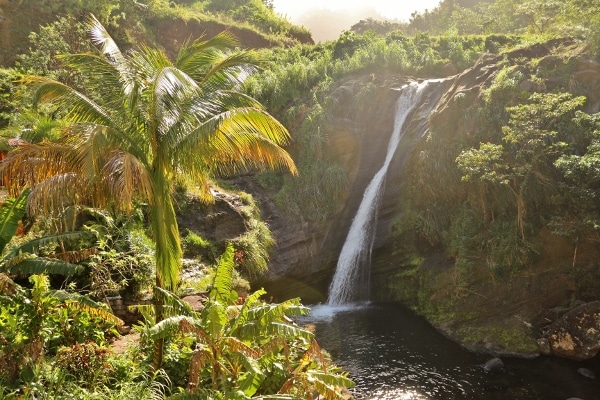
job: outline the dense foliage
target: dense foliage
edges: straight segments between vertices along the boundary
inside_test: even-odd
[[[442,248],[454,260],[459,275],[466,276],[485,265],[492,277],[500,278],[531,265],[540,249],[539,233],[544,231],[571,238],[575,246],[587,240],[596,241],[600,211],[597,206],[598,188],[590,173],[595,164],[597,135],[600,131],[597,114],[589,114],[582,111],[586,98],[561,90],[547,93],[528,93],[520,85],[525,79],[535,79],[533,70],[507,64],[495,77],[493,84],[482,94],[483,102],[472,102],[459,118],[451,112],[432,121],[432,129],[426,141],[418,145],[406,174],[411,190],[402,196],[403,217],[398,219],[396,229],[399,242],[416,242],[415,234],[435,248]],[[469,128],[457,136],[446,135],[447,118],[455,118]],[[456,96],[453,106],[460,110],[461,97]],[[567,73],[564,77],[566,88],[568,79]],[[579,295],[586,297],[582,287]]]
[[[273,43],[290,45],[306,32],[275,15],[268,0],[153,0],[39,1],[39,13],[50,21],[30,36],[30,50],[0,72],[0,124],[3,150],[11,150],[7,139],[17,137],[31,144],[8,157],[30,154],[31,167],[43,156],[48,156],[47,168],[24,170],[20,159],[12,175],[65,172],[61,179],[48,179],[33,193],[30,208],[39,212],[45,200],[65,206],[59,214],[24,222],[35,225],[27,235],[14,237],[24,212],[24,196],[6,202],[1,209],[8,235],[1,235],[0,288],[0,398],[130,398],[285,399],[312,398],[314,389],[327,399],[341,397],[340,388],[353,384],[332,364],[311,333],[292,322],[307,311],[296,299],[275,305],[262,300],[265,291],[234,292],[240,274],[232,266],[244,266],[247,274],[263,273],[275,242],[252,206],[243,210],[251,220],[247,235],[236,238],[220,257],[221,248],[192,232],[178,233],[171,196],[176,189],[193,190],[189,177],[201,175],[200,192],[208,196],[208,179],[219,175],[242,155],[259,157],[232,172],[251,171],[260,164],[274,165],[273,153],[257,147],[254,138],[218,142],[234,152],[223,155],[210,146],[204,157],[189,151],[199,141],[180,141],[196,123],[223,131],[252,125],[246,117],[229,119],[240,105],[264,127],[272,123],[282,139],[291,133],[291,151],[301,176],[295,178],[271,171],[255,175],[258,182],[273,193],[279,205],[319,224],[335,213],[348,188],[347,171],[329,156],[329,131],[333,118],[372,114],[372,99],[383,89],[375,76],[397,75],[435,77],[451,75],[471,66],[485,53],[497,53],[563,36],[574,36],[597,56],[600,48],[600,10],[596,1],[543,2],[526,0],[446,1],[402,24],[369,20],[361,21],[334,41],[315,45],[299,45],[248,52],[197,52],[215,43],[220,50],[238,44],[226,33],[208,42],[187,42],[174,62],[152,45],[129,51],[135,41],[153,42],[159,21],[177,19],[234,24],[267,36]],[[402,211],[394,227],[398,252],[415,255],[423,242],[454,259],[458,280],[484,265],[494,280],[528,266],[537,253],[539,233],[543,230],[581,240],[599,241],[600,115],[583,112],[587,100],[568,85],[569,62],[560,63],[550,72],[530,61],[525,67],[506,61],[477,103],[465,104],[465,95],[452,99],[464,123],[474,129],[445,136],[444,121],[433,119],[430,134],[414,151],[406,173],[408,188],[399,200]],[[120,322],[95,301],[116,293],[133,298],[153,294],[157,307],[154,313],[142,307],[141,344],[121,356],[106,347]],[[180,234],[186,247],[203,249],[213,263],[201,282],[189,286],[208,291],[203,310],[194,311],[164,287],[177,291],[182,252]],[[351,77],[370,75],[350,101],[335,91]],[[166,341],[163,369],[152,368],[153,341]],[[84,15],[96,13],[96,46],[86,40]],[[61,201],[68,193],[97,208],[82,209]],[[246,79],[245,61],[260,62],[261,71]],[[35,98],[15,83],[24,78],[39,90]],[[561,84],[548,93],[540,83],[550,76]],[[197,111],[216,95],[220,96],[202,116]],[[522,83],[540,84],[539,90],[523,90]],[[83,271],[78,275],[56,279],[56,274]],[[282,164],[293,171],[293,162],[285,156]],[[33,110],[33,101],[53,102]],[[102,26],[116,33],[113,41]],[[27,1],[10,3],[27,8]]]

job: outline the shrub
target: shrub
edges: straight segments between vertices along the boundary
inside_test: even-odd
[[[62,347],[58,349],[56,356],[56,363],[57,367],[65,371],[78,381],[82,387],[92,388],[102,383],[106,383],[113,370],[112,366],[108,361],[108,357],[113,353],[110,348],[101,347],[91,341],[86,343],[77,343],[69,347]]]

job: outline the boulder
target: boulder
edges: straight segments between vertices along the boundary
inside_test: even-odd
[[[583,360],[590,359],[596,356],[600,350],[600,301],[594,301],[575,308],[565,314],[552,324],[546,330],[545,337],[550,347],[551,354],[558,356],[576,360]]]
[[[578,374],[585,377],[593,380],[596,378],[595,373],[591,370],[587,368],[583,368],[583,367],[577,369]]]
[[[490,360],[486,361],[483,367],[486,372],[496,372],[501,371],[504,369],[504,365],[503,361],[499,358],[495,357],[497,358],[488,359]]]

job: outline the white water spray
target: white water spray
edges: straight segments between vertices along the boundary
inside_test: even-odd
[[[407,117],[419,103],[422,94],[429,81],[419,83],[413,82],[402,87],[400,96],[397,102],[395,119],[393,131],[388,146],[385,160],[383,165],[375,175],[365,190],[362,201],[354,218],[339,257],[334,276],[329,288],[328,305],[337,306],[359,301],[365,301],[369,299],[370,274],[369,269],[372,249],[375,237],[377,216],[387,171],[402,137],[402,129]]]

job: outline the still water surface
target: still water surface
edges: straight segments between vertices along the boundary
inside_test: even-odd
[[[495,399],[544,400],[564,400],[574,397],[586,400],[600,400],[600,379],[592,380],[577,373],[577,369],[583,367],[590,369],[600,378],[600,362],[597,358],[591,362],[579,363],[561,359],[542,357],[532,360],[513,358],[503,358],[506,367],[503,372],[487,373],[482,366],[492,356],[470,352],[443,336],[423,320],[410,311],[397,305],[371,304],[363,306],[335,307],[321,305],[313,307],[312,314],[301,322],[315,325],[317,339],[322,347],[330,352],[335,363],[345,369],[357,385],[353,392],[356,399],[407,400]]]

